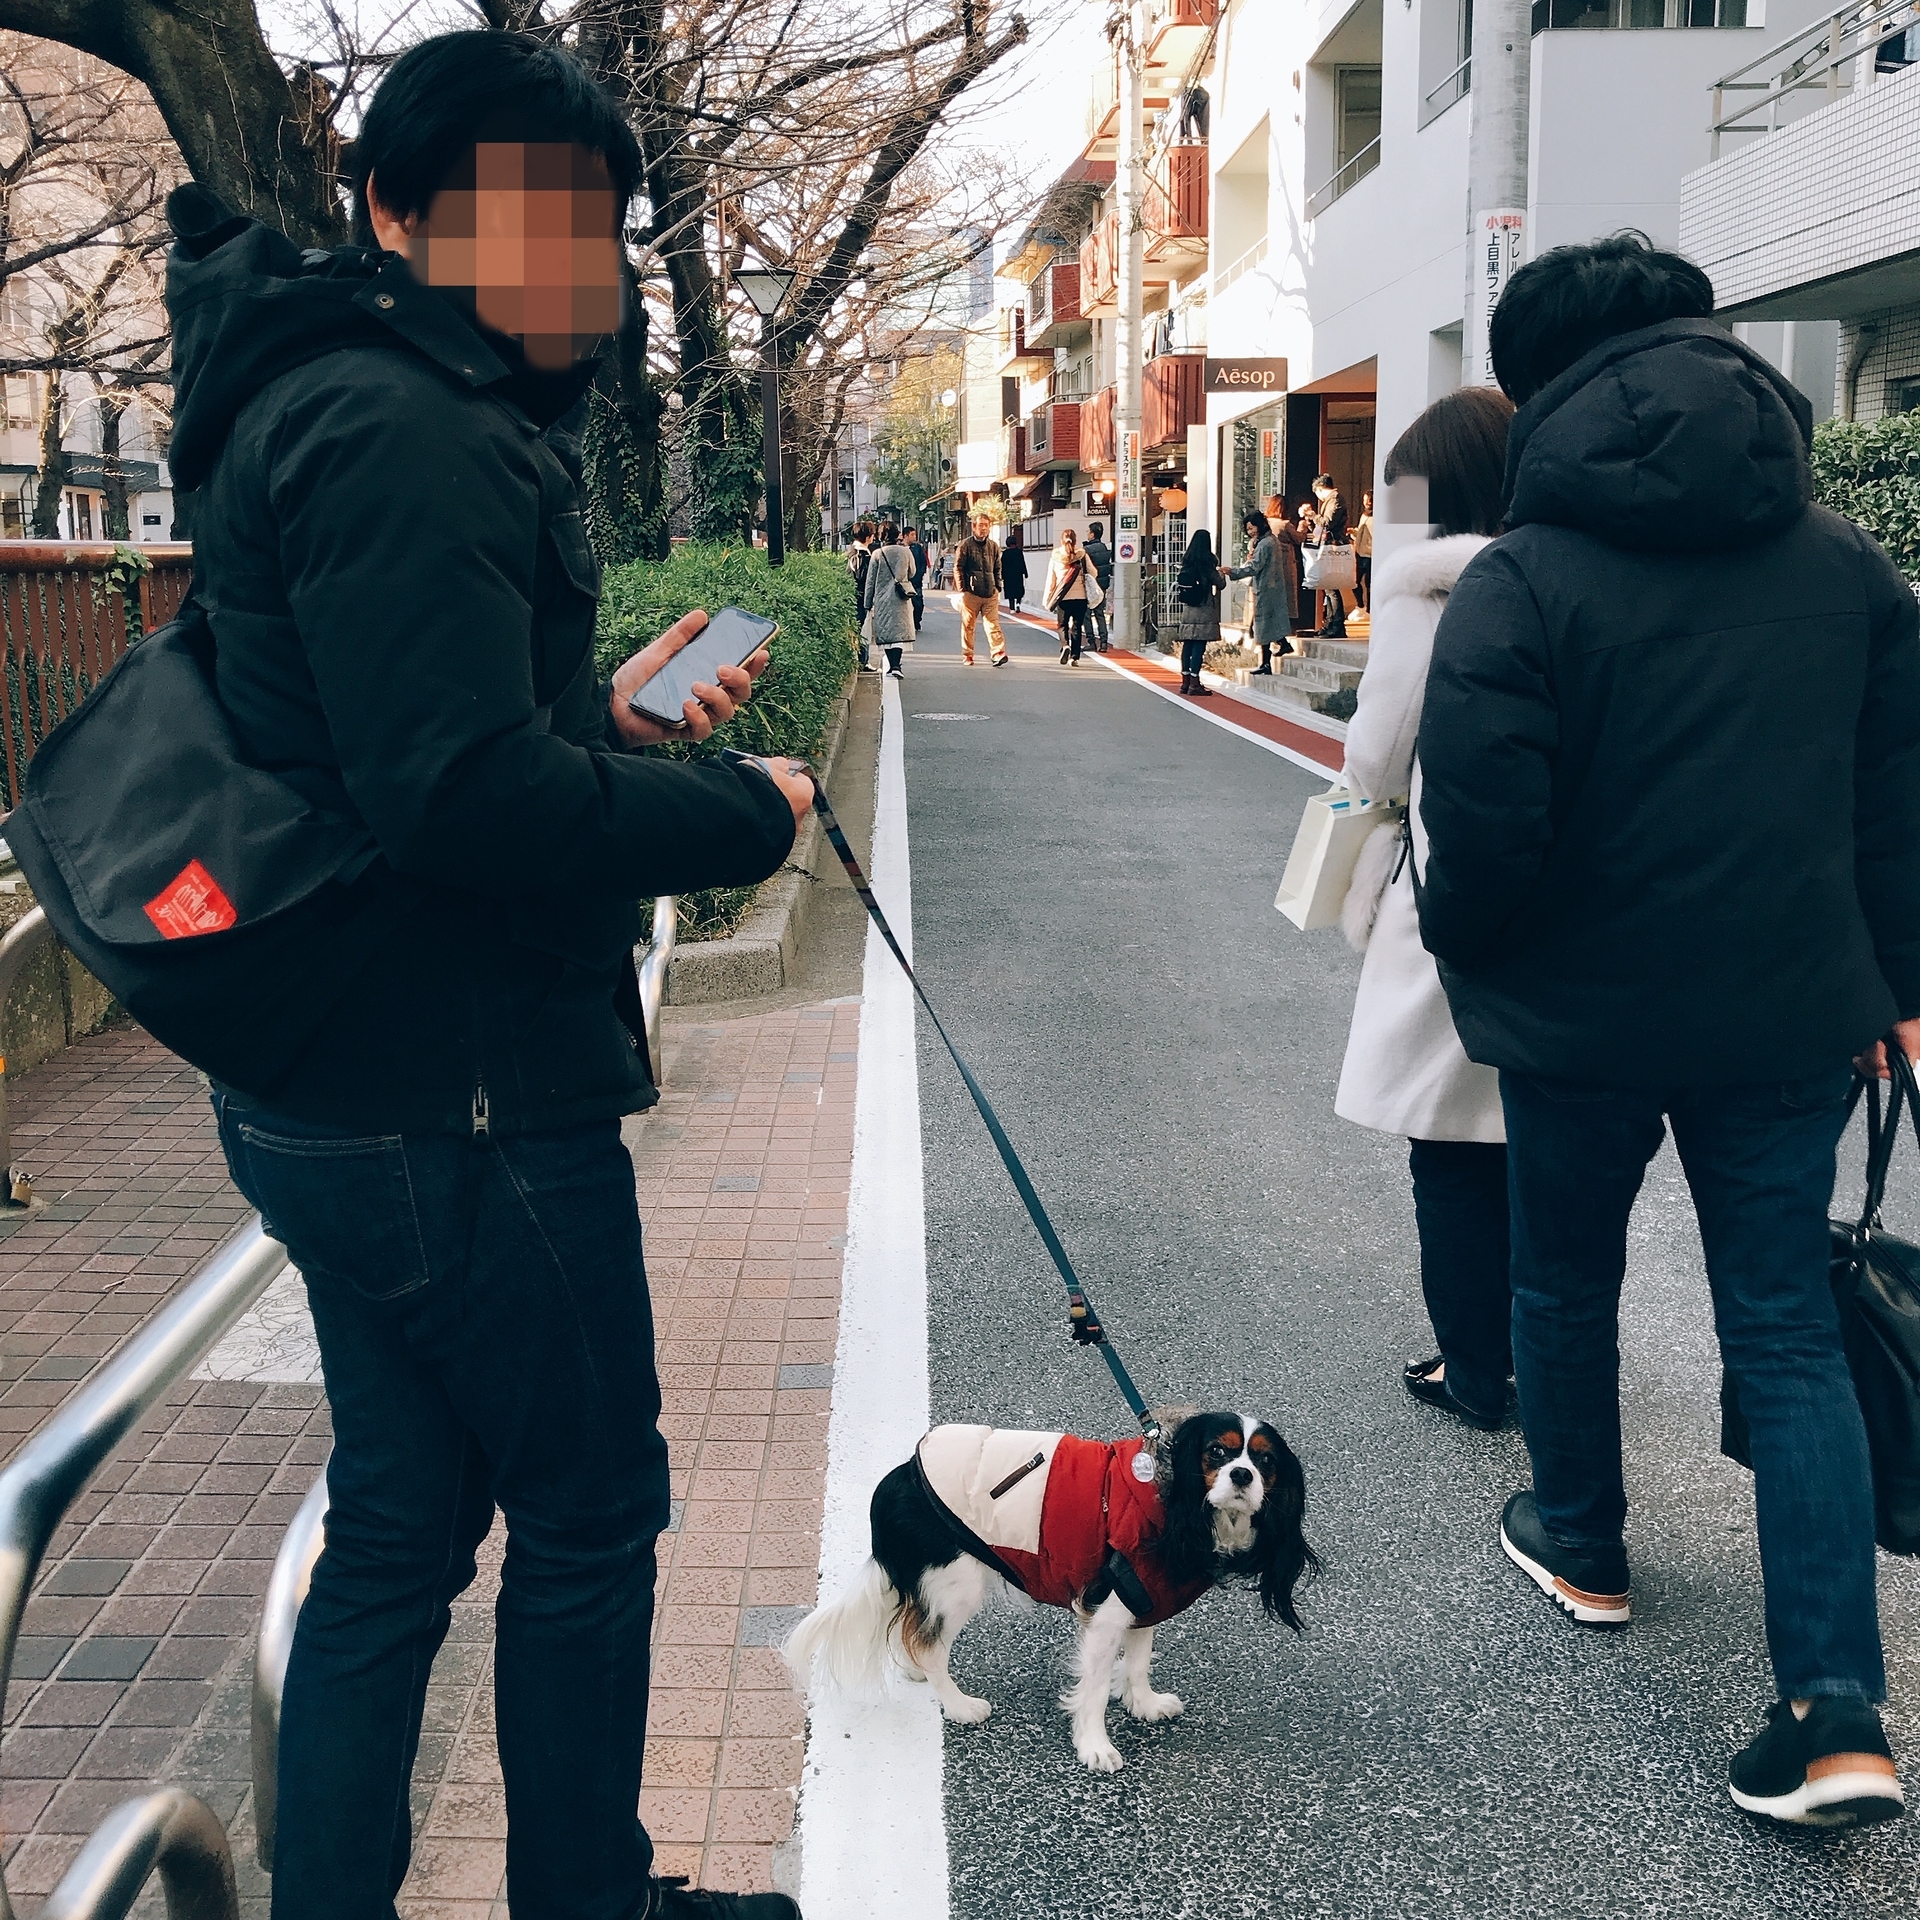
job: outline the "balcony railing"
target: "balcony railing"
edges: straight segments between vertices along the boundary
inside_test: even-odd
[[[1868,0],[1778,43],[1749,63],[1721,77],[1711,88],[1710,158],[1719,159],[1723,136],[1768,134],[1782,125],[1781,107],[1801,94],[1814,93],[1825,99],[1795,102],[1808,109],[1837,99],[1853,87],[1870,85],[1882,71],[1896,71],[1912,62],[1915,18],[1912,0]],[[1756,95],[1735,108],[1729,96]]]
[[[1081,403],[1079,466],[1091,470],[1111,467],[1115,460],[1114,418],[1117,388],[1110,385]]]
[[[1113,311],[1117,295],[1119,248],[1118,217],[1116,213],[1107,217],[1087,237],[1080,250],[1080,301],[1082,313],[1089,317]]]
[[[1325,183],[1307,198],[1305,210],[1306,219],[1315,219],[1380,165],[1380,141],[1378,137],[1349,160]]]
[[[1026,308],[1026,339],[1032,347],[1050,347],[1056,343],[1046,337],[1052,329],[1078,322],[1081,318],[1079,264],[1077,259],[1070,261],[1054,261],[1044,268],[1029,287]]]
[[[1060,400],[1037,408],[1029,418],[1026,431],[1026,442],[1032,469],[1038,470],[1050,467],[1069,467],[1079,464],[1081,452],[1081,403],[1077,400]]]
[[[1024,305],[1002,309],[1000,319],[1000,336],[1001,364],[1005,366],[1024,360],[1050,360],[1051,351],[1031,348],[1027,342],[1027,314]]]
[[[1198,242],[1204,252],[1209,210],[1209,151],[1205,145],[1187,145],[1168,148],[1151,177],[1144,207],[1148,259],[1157,260],[1193,249],[1191,243]]]
[[[1084,146],[1088,148],[1114,136],[1117,130],[1119,91],[1117,60],[1109,53],[1104,59],[1096,62],[1092,75],[1086,113]]]
[[[1026,428],[1021,424],[1010,422],[1003,428],[1003,468],[1008,478],[1029,477],[1039,470],[1029,456]]]
[[[1148,449],[1175,442],[1184,443],[1188,427],[1205,421],[1204,357],[1196,354],[1168,354],[1149,360],[1143,370],[1142,415],[1142,445]]]
[[[1418,124],[1423,127],[1437,118],[1469,93],[1471,84],[1471,57],[1465,59],[1435,87],[1423,95]]]
[[[1223,294],[1241,278],[1258,267],[1268,255],[1270,236],[1263,236],[1227,266],[1213,276],[1211,287],[1212,294],[1217,297]]]

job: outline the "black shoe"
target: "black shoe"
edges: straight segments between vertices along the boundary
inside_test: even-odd
[[[996,667],[1003,667],[1009,665],[1009,656],[1003,655],[991,660],[991,666]]]
[[[1435,1356],[1432,1360],[1418,1365],[1410,1362],[1403,1371],[1403,1384],[1410,1395],[1424,1404],[1439,1408],[1465,1423],[1485,1432],[1498,1431],[1505,1423],[1505,1410],[1497,1417],[1489,1418],[1474,1411],[1453,1395],[1445,1379],[1435,1380],[1429,1376],[1442,1364],[1442,1356]]]
[[[1069,663],[1069,650],[1063,647],[1059,656],[1059,664],[1065,665]]]
[[[1250,677],[1272,676],[1272,669],[1269,665],[1252,670]]]
[[[1579,1624],[1600,1628],[1622,1627],[1630,1623],[1630,1583],[1624,1546],[1596,1553],[1566,1547],[1547,1534],[1539,1518],[1532,1489],[1513,1495],[1504,1511],[1499,1535],[1504,1552],[1552,1599]]]
[[[1744,1811],[1775,1822],[1820,1828],[1847,1828],[1895,1818],[1904,1810],[1904,1797],[1876,1708],[1858,1697],[1814,1697],[1804,1719],[1796,1718],[1788,1701],[1773,1703],[1765,1730],[1730,1764],[1730,1795]]]
[[[655,1878],[649,1887],[650,1901],[635,1920],[803,1920],[798,1903],[782,1893],[736,1894],[689,1887],[684,1875]]]

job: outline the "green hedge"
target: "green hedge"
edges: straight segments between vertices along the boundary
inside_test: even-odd
[[[1920,580],[1920,415],[1906,412],[1866,424],[1829,419],[1816,426],[1812,457],[1816,500],[1873,533],[1909,580]]]
[[[781,630],[773,645],[773,664],[757,683],[750,704],[708,743],[671,743],[653,750],[675,758],[707,758],[726,746],[758,754],[815,757],[824,746],[835,705],[857,663],[857,631],[852,580],[840,554],[793,553],[781,569],[770,568],[762,551],[687,542],[660,562],[638,561],[605,570],[596,647],[601,671],[608,675],[689,610],[735,605],[778,620]],[[756,890],[724,887],[686,896],[681,901],[681,938],[720,939],[734,930]]]

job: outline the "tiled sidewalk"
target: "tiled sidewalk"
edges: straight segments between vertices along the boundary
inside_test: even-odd
[[[677,1526],[662,1542],[654,1708],[643,1806],[660,1848],[661,1869],[736,1888],[772,1885],[800,1774],[802,1719],[772,1647],[813,1592],[851,1132],[858,1003],[840,1002],[704,1023],[669,1013],[666,1100],[630,1125],[654,1291]],[[247,1730],[253,1629],[271,1558],[328,1445],[325,1406],[289,1300],[265,1302],[204,1370],[224,1377],[181,1384],[80,1499],[56,1540],[28,1611],[0,1742],[0,1827],[11,1892],[36,1897],[50,1888],[104,1811],[153,1780],[198,1790],[230,1825],[246,1912],[264,1916],[267,1883],[254,1865]],[[122,1028],[83,1043],[14,1085],[19,1150],[54,1203],[0,1240],[0,1409],[9,1448],[194,1267],[246,1211],[228,1184],[198,1078],[135,1029]],[[409,1920],[504,1915],[504,1811],[492,1742],[491,1609],[502,1543],[498,1528],[434,1671],[414,1793],[419,1843],[400,1907]]]

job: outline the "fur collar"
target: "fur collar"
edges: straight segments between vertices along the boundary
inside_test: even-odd
[[[1373,580],[1373,597],[1377,602],[1396,597],[1424,597],[1448,594],[1471,558],[1491,542],[1484,536],[1469,534],[1424,540],[1399,549],[1376,564]]]

